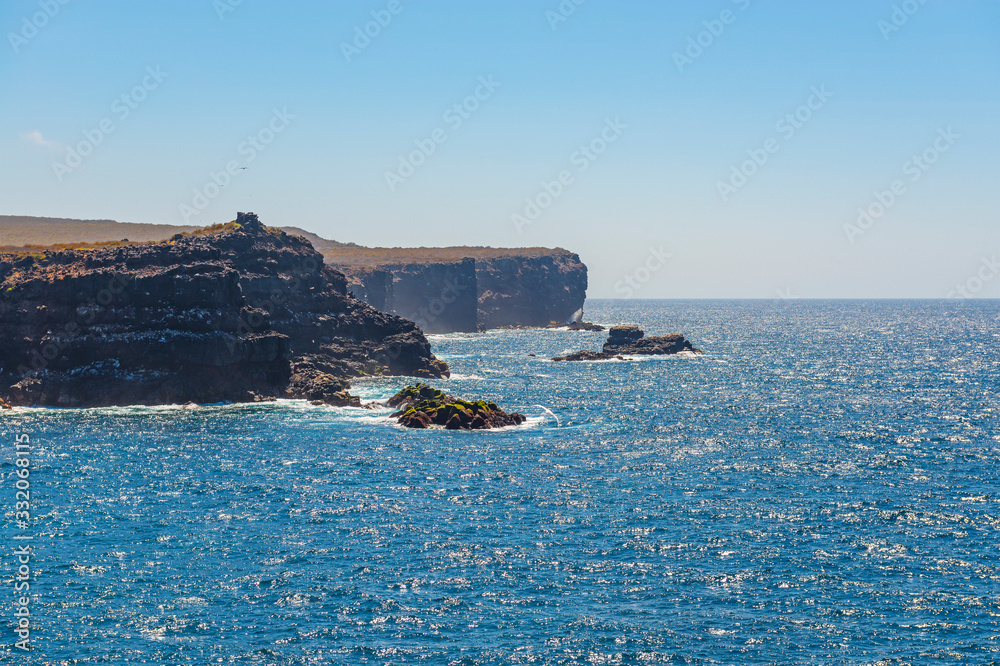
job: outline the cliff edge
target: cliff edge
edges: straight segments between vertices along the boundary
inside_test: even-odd
[[[587,287],[587,268],[576,254],[560,248],[500,248],[478,247],[412,248],[373,248],[327,240],[298,228],[284,229],[308,238],[329,263],[346,274],[349,287],[356,295],[375,307],[415,320],[426,332],[470,331],[506,327],[544,327],[554,323],[568,323],[584,306]]]
[[[500,327],[541,327],[569,322],[584,306],[587,287],[587,269],[578,255],[560,248],[501,248],[479,247],[409,248],[374,248],[328,240],[297,227],[281,227],[285,232],[306,238],[326,258],[326,263],[345,274],[348,291],[375,308],[416,322],[425,333],[467,332]],[[0,246],[27,251],[49,251],[54,244],[64,243],[66,249],[101,242],[164,240],[180,232],[193,233],[196,228],[95,220],[90,221],[0,215]]]
[[[234,223],[174,236],[168,241],[144,243],[119,242],[70,249],[0,253],[0,397],[13,404],[67,407],[264,400],[281,397],[302,398],[333,404],[359,404],[348,392],[348,377],[364,374],[388,374],[427,377],[447,376],[447,366],[434,358],[423,332],[412,322],[380,311],[347,295],[346,276],[328,266],[307,240],[262,225],[254,214],[241,214]]]

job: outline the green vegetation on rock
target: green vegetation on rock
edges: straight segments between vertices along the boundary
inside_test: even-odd
[[[525,421],[525,417],[517,413],[506,413],[493,402],[481,400],[471,401],[451,396],[426,384],[421,383],[404,389],[389,399],[387,406],[401,409],[391,415],[405,427],[414,428],[427,428],[433,425],[442,426],[448,429],[476,430],[518,425]]]

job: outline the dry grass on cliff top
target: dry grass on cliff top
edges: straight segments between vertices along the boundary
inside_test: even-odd
[[[193,231],[198,228],[191,226],[185,227],[169,225],[121,223],[109,220],[82,220],[17,216],[0,216],[0,248],[6,252],[29,250],[38,251],[81,248],[87,246],[122,243],[124,238],[131,242],[162,241],[177,233]]]
[[[64,250],[84,251],[127,244],[166,241],[178,234],[200,236],[232,228],[233,222],[205,227],[126,223],[109,220],[82,220],[17,216],[0,216],[0,254],[36,254]],[[392,264],[457,262],[465,258],[490,259],[505,257],[533,257],[573,254],[563,249],[530,248],[455,247],[435,248],[373,248],[329,240],[297,227],[280,227],[287,233],[304,237],[322,254],[328,263],[336,266],[365,267]]]
[[[287,233],[305,237],[316,249],[321,252],[328,263],[335,266],[345,266],[367,268],[383,265],[418,263],[434,263],[457,262],[466,258],[483,259],[493,259],[505,257],[533,258],[542,256],[561,255],[571,255],[572,253],[561,248],[552,249],[539,247],[529,248],[501,248],[460,246],[437,248],[420,247],[416,248],[373,248],[323,239],[315,234],[296,227],[282,227]]]

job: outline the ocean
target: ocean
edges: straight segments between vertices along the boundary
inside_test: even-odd
[[[484,432],[410,431],[390,423],[387,410],[338,409],[288,401],[254,405],[0,412],[4,546],[0,547],[0,661],[30,664],[984,664],[1000,662],[1000,411],[1000,301],[786,301],[594,301],[585,308],[589,322],[638,324],[650,335],[683,332],[705,355],[587,363],[551,363],[552,355],[601,346],[607,333],[520,329],[430,337],[436,354],[451,365],[454,377],[430,383],[458,396],[489,399],[530,417],[524,427]],[[354,391],[366,400],[384,399],[411,382],[402,377],[357,380]],[[15,491],[19,478],[30,483],[30,520],[18,525]],[[18,608],[29,610],[30,652],[15,647]],[[30,434],[28,462],[17,466],[16,436]],[[19,577],[17,549],[28,545],[29,574]],[[28,606],[16,604],[18,579],[31,584]]]

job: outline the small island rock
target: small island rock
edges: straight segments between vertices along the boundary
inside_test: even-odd
[[[697,354],[701,353],[684,336],[679,334],[651,337],[646,337],[643,330],[634,326],[615,326],[610,329],[608,338],[601,352],[583,350],[566,355],[555,357],[551,360],[558,362],[567,361],[597,361],[615,359],[624,360],[624,355],[672,355],[685,352]]]
[[[566,355],[554,357],[552,360],[556,362],[573,361],[595,361],[608,360],[614,358],[624,360],[624,357],[613,354],[601,352],[597,352],[590,350],[583,350]]]
[[[526,418],[518,413],[507,413],[494,403],[480,400],[472,402],[450,396],[426,384],[418,384],[406,388],[390,398],[386,403],[388,407],[400,408],[390,416],[396,419],[403,427],[422,429],[440,425],[449,430],[476,430],[498,428],[523,424]]]
[[[633,326],[615,326],[610,329],[608,338],[603,347],[604,353],[621,354],[648,355],[670,355],[685,352],[701,353],[682,335],[676,334],[654,337],[645,337],[644,333],[640,328]]]

